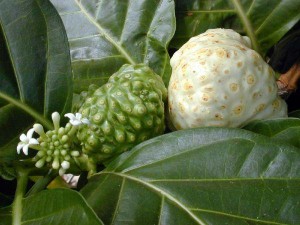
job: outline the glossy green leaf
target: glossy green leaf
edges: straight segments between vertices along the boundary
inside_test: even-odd
[[[300,119],[296,118],[280,118],[276,119],[272,119],[262,120],[253,121],[246,125],[246,126],[242,128],[248,130],[270,137],[272,137],[276,135],[282,131],[293,127],[299,127],[300,125]]]
[[[157,1],[141,0],[96,0],[92,1],[88,0],[50,0],[59,12],[64,22],[67,32],[69,40],[72,59],[72,66],[74,71],[75,91],[86,90],[88,85],[92,83],[96,83],[100,85],[106,82],[110,76],[120,68],[123,64],[128,63],[132,64],[143,63],[147,64],[157,73],[162,76],[165,82],[168,82],[170,74],[169,56],[167,52],[167,47],[175,31],[175,13],[173,0],[161,0]]]
[[[291,117],[300,118],[300,110],[296,110],[294,111],[293,111],[289,113],[289,117]]]
[[[54,189],[44,191],[26,198],[23,201],[22,224],[31,225],[36,225],[40,224],[47,225],[57,225],[61,224],[68,225],[80,224],[95,225],[104,225],[101,221],[87,204],[83,197],[77,192],[69,189]],[[10,212],[9,208],[5,208],[7,209],[0,210],[0,219],[2,218],[9,222]],[[6,223],[7,225],[10,223]]]
[[[176,0],[176,11],[177,29],[174,38],[172,42],[172,46],[179,47],[191,37],[203,32],[210,28],[230,28],[250,37],[253,45],[253,48],[264,55],[270,47],[277,43],[280,39],[300,18],[299,10],[300,6],[300,1],[288,0],[259,0],[255,1],[251,0],[240,1],[236,0],[230,0],[226,1],[222,0],[211,1],[201,0],[184,0],[186,1]]]
[[[11,211],[11,207],[6,207],[4,208],[0,208],[0,225],[10,225],[12,224]]]
[[[16,157],[16,148],[20,134],[28,129],[35,120],[49,128],[53,125],[48,120],[52,112],[57,111],[63,113],[70,111],[72,98],[72,82],[71,63],[67,38],[62,21],[56,10],[48,0],[29,0],[25,1],[19,0],[0,0],[0,100],[0,161],[9,161]]]
[[[294,118],[290,117],[292,118],[285,118],[273,119],[254,121],[248,124],[244,127],[244,129],[257,133],[270,137],[274,140],[279,140],[295,146],[299,148],[300,148],[300,119],[298,118]]]
[[[88,183],[82,190],[82,194],[90,205],[105,224],[173,224],[231,225],[264,224],[299,224],[300,220],[300,154],[297,148],[289,145],[271,143],[269,138],[247,131],[239,129],[213,128],[200,128],[189,130],[173,132],[147,141],[139,145],[110,164],[107,169],[93,176]]]

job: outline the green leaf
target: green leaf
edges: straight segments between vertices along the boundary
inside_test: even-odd
[[[299,127],[300,125],[300,119],[296,118],[279,118],[275,119],[259,120],[253,121],[251,122],[244,127],[242,128],[244,129],[270,137],[272,137],[276,135],[284,130],[294,127]]]
[[[22,224],[31,225],[43,224],[44,225],[56,225],[60,224],[69,225],[79,224],[98,225],[104,225],[101,221],[87,204],[83,197],[77,192],[69,189],[54,189],[52,190],[46,190],[39,193],[31,196],[24,199],[23,203]],[[8,220],[11,216],[8,210],[0,211],[0,218],[2,217]]]
[[[0,178],[2,178],[6,180],[14,180],[16,178],[17,174],[15,168],[13,168],[13,165],[3,162],[1,163],[0,164]],[[9,161],[8,159],[4,159],[3,161]]]
[[[76,92],[86,90],[91,83],[104,84],[112,74],[118,70],[125,63],[135,64],[140,63],[144,63],[150,66],[157,74],[161,75],[167,84],[171,71],[169,63],[169,56],[167,52],[167,47],[175,31],[175,12],[173,0],[162,0],[158,1],[140,0],[97,0],[93,1],[87,0],[51,0],[59,12],[67,30],[70,45],[74,75],[75,86],[74,88]]]
[[[0,100],[0,162],[10,160],[16,158],[16,147],[19,140],[20,133],[25,132],[35,120],[49,128],[53,126],[48,120],[52,112],[57,111],[63,113],[70,111],[72,98],[72,82],[71,63],[67,38],[62,21],[60,17],[55,9],[48,0],[29,0],[25,1],[19,0],[0,0]]]
[[[254,49],[264,55],[270,47],[277,43],[280,39],[300,18],[299,10],[300,6],[300,1],[288,0],[283,1],[277,0],[268,1],[262,0],[255,1],[251,0],[240,1],[236,0],[225,1],[221,0],[212,1],[198,0],[190,0],[184,1],[176,0],[176,13],[177,27],[175,35],[171,45],[178,48],[190,38],[203,32],[210,28],[230,28],[250,37]]]
[[[7,207],[3,208],[0,208],[0,225],[10,225],[12,224],[11,211],[12,210],[11,207]]]
[[[290,112],[288,116],[291,117],[300,118],[300,110],[297,110]]]
[[[220,225],[229,224],[233,225],[254,224],[298,224],[300,220],[300,183],[299,150],[293,146],[272,143],[269,138],[247,131],[239,129],[213,128],[195,129],[173,132],[147,141],[137,146],[129,152],[124,154],[108,166],[108,168],[92,177],[89,182],[82,190],[82,194],[90,205],[105,224],[187,224]]]
[[[272,138],[272,140],[279,140],[295,146],[299,148],[300,148],[300,119],[298,118],[294,118],[290,117],[292,118],[282,118],[276,119],[260,120],[251,122],[244,127],[242,128],[256,133],[258,133]]]

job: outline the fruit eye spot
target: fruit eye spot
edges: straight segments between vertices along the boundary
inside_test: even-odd
[[[102,122],[101,121],[103,118],[104,117],[100,114],[98,113],[93,116],[93,121],[96,123]]]
[[[203,75],[198,78],[202,81],[203,81],[207,78],[205,77],[207,76]]]
[[[234,83],[233,83],[231,84],[230,85],[230,90],[234,92],[238,90],[238,84]]]
[[[265,104],[261,104],[257,106],[256,111],[259,112],[263,111],[265,108]]]
[[[229,74],[229,70],[227,69],[225,69],[224,72],[225,74]]]
[[[185,83],[184,85],[184,89],[187,90],[194,88],[193,87],[193,85],[189,83]]]
[[[257,99],[257,98],[261,97],[261,93],[260,92],[257,92],[253,93],[253,99]]]
[[[235,107],[233,111],[234,113],[234,114],[238,115],[242,113],[243,109],[243,106],[242,105],[238,105],[240,106]]]
[[[203,94],[202,96],[202,100],[205,102],[208,102],[209,100],[209,96],[207,94]]]
[[[273,108],[275,109],[279,108],[280,103],[278,102],[280,101],[276,100],[272,103]]]
[[[217,115],[216,113],[214,117],[216,118],[214,119],[220,120],[224,119],[223,118],[222,114],[217,113]]]
[[[249,75],[248,77],[247,75],[247,83],[251,85],[255,83],[255,79],[253,75]]]
[[[112,86],[113,85],[109,83],[107,84],[106,85],[107,88],[111,88]]]
[[[222,58],[226,55],[226,51],[223,49],[218,49],[216,52],[218,57]]]
[[[104,105],[105,104],[105,100],[104,99],[100,99],[97,103],[99,105]]]
[[[242,63],[241,61],[237,63],[237,67],[239,67],[239,68],[243,66],[243,61]]]

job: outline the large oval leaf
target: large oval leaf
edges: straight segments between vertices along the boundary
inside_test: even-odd
[[[62,224],[67,225],[81,224],[94,225],[104,225],[101,221],[87,204],[83,197],[77,192],[69,189],[55,189],[43,191],[35,195],[28,197],[23,200],[22,224],[31,225],[36,225],[40,224],[47,225],[58,225]],[[2,224],[8,225],[11,219],[10,208],[8,207],[0,210],[0,217],[3,222]]]
[[[82,194],[90,205],[105,224],[164,224],[168,225],[181,224],[223,225],[264,224],[298,224],[300,220],[300,191],[299,187],[300,183],[300,151],[292,146],[272,143],[269,138],[250,132],[238,129],[205,128],[173,132],[150,140],[139,145],[131,151],[123,155],[110,165],[107,169],[92,177],[88,184],[82,190]]]
[[[267,136],[272,138],[272,140],[279,140],[295,146],[299,148],[300,148],[300,120],[299,118],[295,118],[289,117],[291,118],[282,118],[274,119],[262,120],[254,121],[248,124],[244,127],[244,129],[257,133]]]
[[[191,37],[203,32],[209,28],[216,28],[220,27],[227,28],[231,28],[250,37],[254,48],[256,50],[264,55],[270,47],[277,43],[280,39],[300,18],[299,10],[300,6],[300,1],[288,0],[268,0],[270,1],[260,0],[256,1],[250,0],[241,1],[235,0],[226,1],[220,0],[211,1],[199,0],[188,0],[186,1],[176,0],[176,9],[177,29],[174,38],[172,42],[172,46],[179,47]]]
[[[93,1],[87,0],[51,0],[59,12],[64,22],[68,35],[71,51],[73,71],[74,70],[75,91],[87,90],[87,86],[92,83],[96,83],[100,85],[106,82],[111,74],[118,70],[123,64],[128,63],[135,64],[140,63],[144,63],[148,65],[157,73],[162,76],[165,82],[168,82],[170,74],[169,56],[166,49],[175,31],[175,13],[173,0],[161,0],[157,1],[141,0],[97,0]]]
[[[300,118],[300,110],[297,110],[290,112],[288,116],[291,117]]]
[[[246,125],[246,126],[242,128],[248,130],[270,137],[272,137],[285,130],[294,127],[299,127],[300,125],[300,119],[296,118],[278,118],[274,119],[260,120],[253,121]]]
[[[0,0],[0,100],[0,162],[11,160],[15,157],[16,148],[19,135],[26,129],[36,120],[48,127],[52,126],[48,119],[53,111],[64,112],[70,111],[72,94],[72,79],[70,57],[67,38],[63,24],[57,12],[48,0],[30,0],[26,1],[18,0]]]

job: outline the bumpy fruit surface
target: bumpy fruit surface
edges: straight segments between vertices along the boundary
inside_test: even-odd
[[[111,157],[128,150],[137,144],[145,140],[163,133],[165,128],[164,119],[164,103],[167,97],[167,90],[160,76],[156,74],[147,66],[140,64],[138,65],[125,65],[121,67],[119,71],[112,75],[107,83],[99,88],[92,86],[89,91],[85,94],[85,100],[79,109],[79,112],[90,121],[90,125],[82,126],[78,131],[77,136],[83,148],[83,152],[97,162],[101,162]]]
[[[271,67],[266,63],[258,53],[252,50],[249,38],[241,35],[230,29],[210,29],[204,33],[192,38],[177,51],[171,59],[172,73],[169,84],[168,90],[169,112],[171,121],[175,129],[182,129],[206,126],[240,127],[255,119],[261,119],[281,117],[287,117],[287,109],[286,104],[277,94],[277,87],[275,79],[275,74]]]

